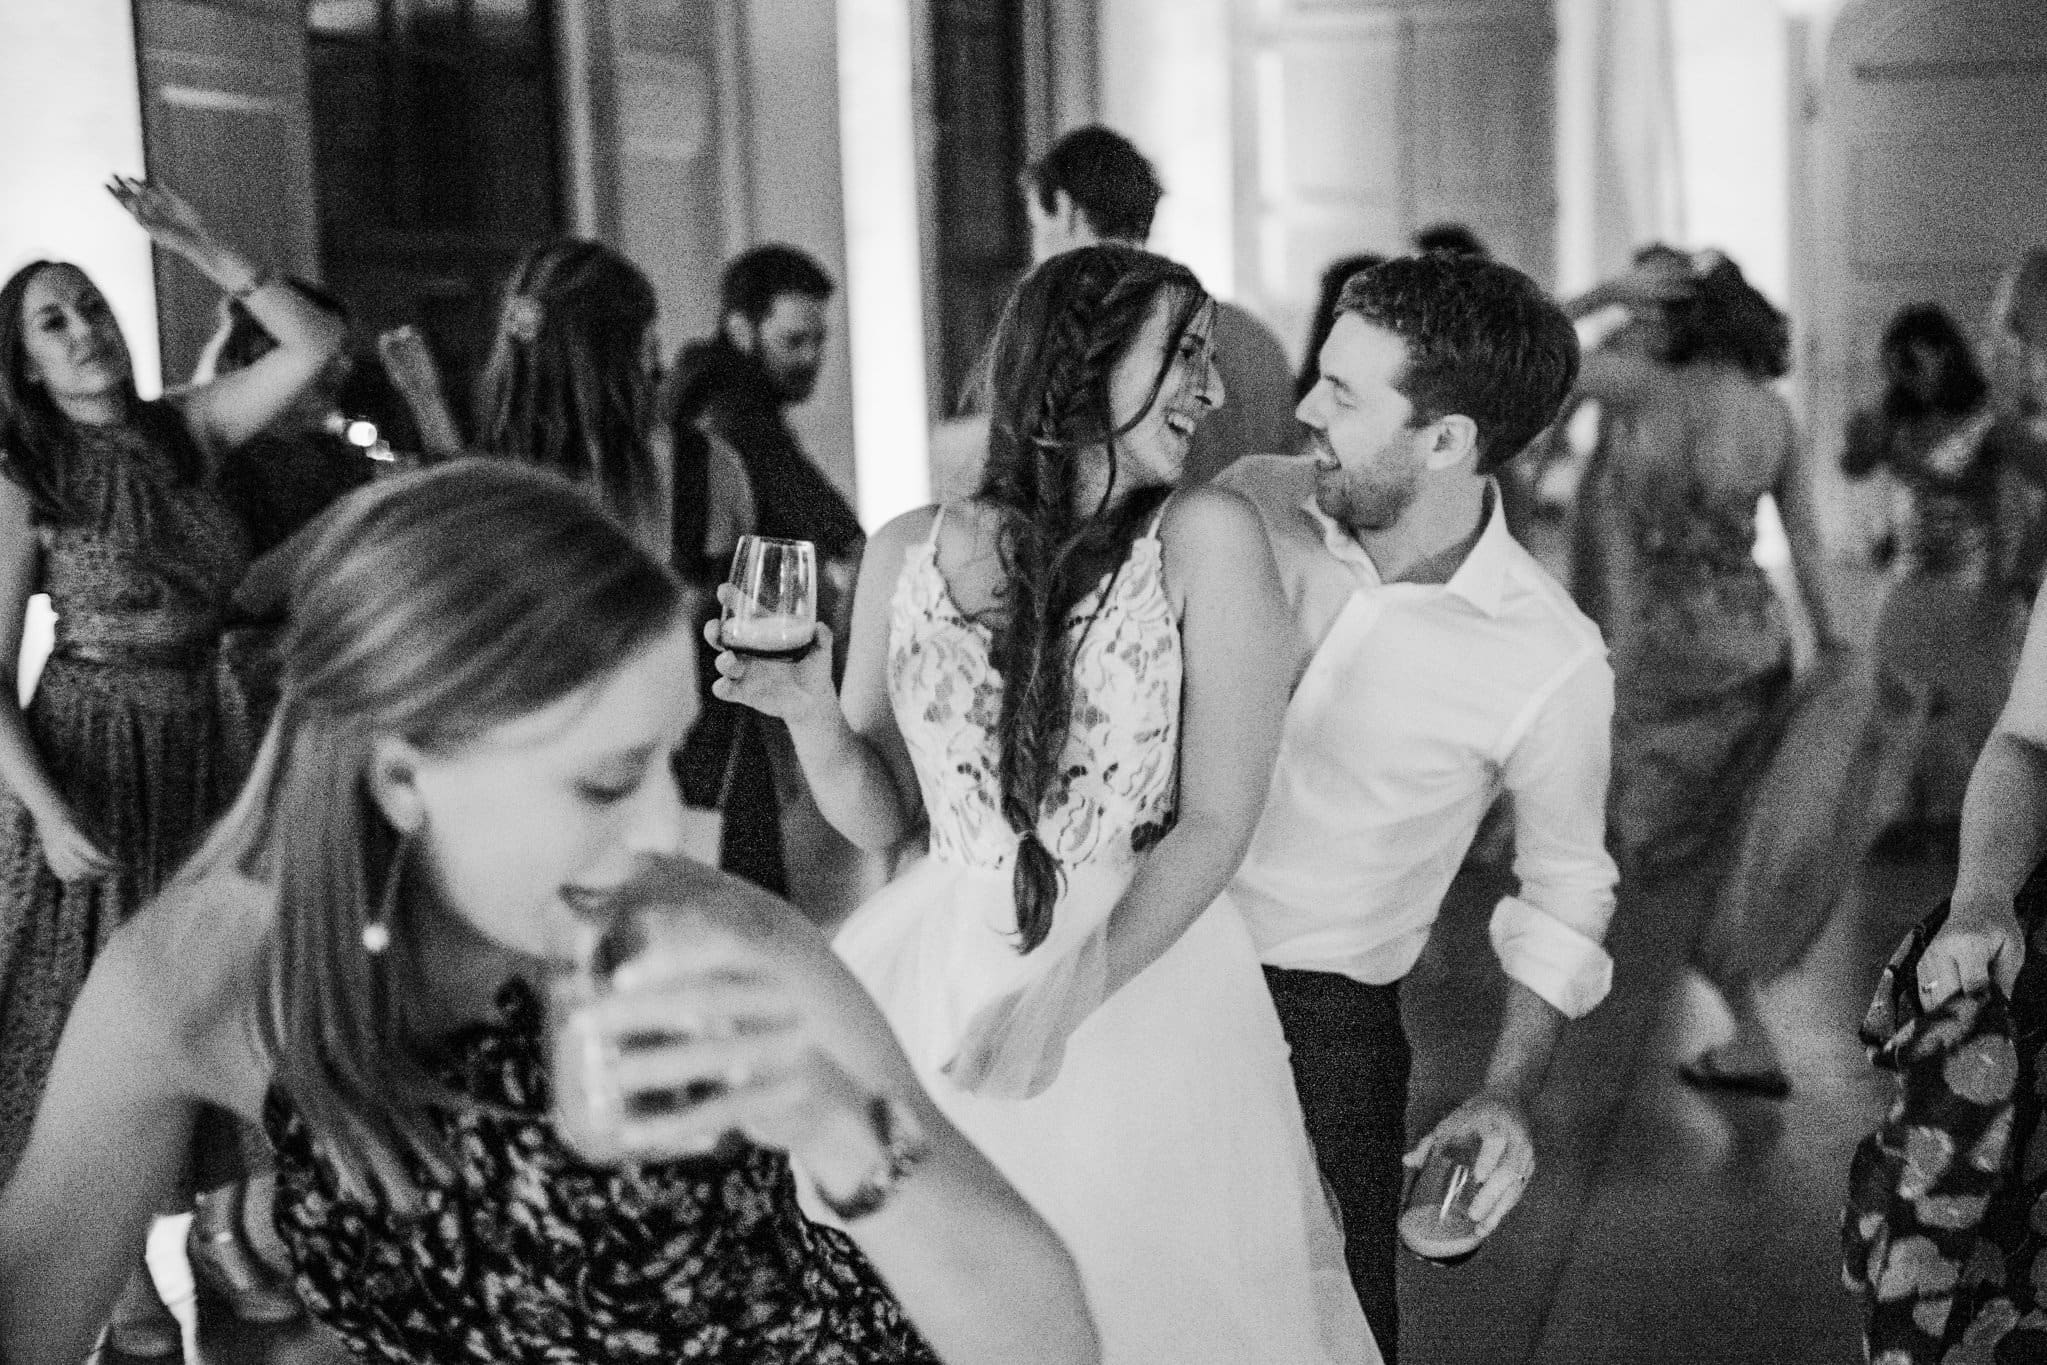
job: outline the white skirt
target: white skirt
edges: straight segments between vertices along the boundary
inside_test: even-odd
[[[1081,1270],[1109,1365],[1350,1365],[1382,1359],[1347,1278],[1339,1233],[1306,1137],[1281,1029],[1241,916],[1226,896],[1200,916],[1166,954],[1094,1010],[1071,1036],[1056,1081],[1034,1098],[1007,1101],[964,1092],[942,1073],[977,1011],[1056,966],[1104,922],[1128,880],[1128,869],[1073,867],[1048,940],[1027,956],[1015,951],[1009,873],[925,859],[859,909],[839,933],[834,946],[881,1006],[937,1104],[1061,1234]]]

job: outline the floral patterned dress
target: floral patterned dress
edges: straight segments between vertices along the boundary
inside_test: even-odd
[[[457,1090],[512,1112],[444,1118],[459,1169],[450,1183],[423,1180],[421,1209],[409,1214],[344,1193],[332,1164],[283,1094],[273,1091],[264,1118],[279,1161],[275,1221],[291,1257],[297,1291],[309,1310],[340,1335],[358,1358],[395,1365],[630,1365],[634,1362],[718,1362],[739,1365],[938,1365],[872,1267],[845,1235],[806,1220],[785,1158],[744,1142],[704,1159],[611,1170],[584,1165],[559,1144],[547,1124],[542,1005],[533,989],[515,980],[499,994],[496,1017],[455,1040],[442,1074]]]
[[[1914,930],[1890,961],[1861,1031],[1875,1063],[1899,1074],[1899,1097],[1882,1125],[1861,1143],[1854,1156],[1843,1223],[1845,1283],[1864,1300],[1866,1357],[1875,1365],[2034,1365],[2047,1359],[2047,1125],[2042,1122],[2047,1083],[2047,878],[2037,872],[2016,903],[2027,938],[2027,958],[2009,1003],[1994,989],[1952,996],[1930,1013],[1920,1009],[1915,988],[1918,959],[1946,917],[1945,907]]]
[[[38,757],[86,831],[119,866],[99,881],[62,882],[50,871],[34,819],[15,795],[0,784],[0,1185],[20,1158],[70,1007],[109,936],[161,887],[232,799],[251,756],[246,714],[218,662],[217,649],[229,598],[249,559],[248,538],[219,494],[175,407],[151,402],[120,426],[80,426],[64,480],[71,515],[40,527],[40,583],[57,613],[55,644],[24,718]]]
[[[1059,865],[1062,890],[1047,939],[1028,955],[1018,951],[1011,880],[1018,839],[1001,815],[996,728],[1002,693],[986,628],[958,611],[937,563],[939,515],[929,539],[908,554],[891,606],[887,683],[897,725],[914,762],[929,828],[929,855],[852,915],[834,945],[881,1005],[935,1100],[1061,1234],[1078,1261],[1110,1365],[1307,1365],[1380,1359],[1347,1276],[1291,1079],[1286,1045],[1241,915],[1226,898],[1207,909],[1157,962],[1104,1000],[1101,964],[1102,929],[1142,856],[1174,823],[1183,670],[1178,623],[1164,586],[1156,526],[1072,613],[1073,704],[1060,777],[1036,831]],[[988,1052],[988,1075],[1031,1074],[1047,1055],[1058,1062],[1050,1085],[1027,1099],[963,1077],[967,1053]],[[1013,1004],[1015,1017],[1066,1022],[1009,1029],[994,1044],[974,1026]]]

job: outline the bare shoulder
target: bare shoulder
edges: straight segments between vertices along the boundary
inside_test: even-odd
[[[1167,502],[1158,532],[1167,555],[1199,560],[1212,555],[1234,557],[1264,543],[1264,527],[1257,508],[1247,496],[1233,488],[1209,484],[1179,490]]]
[[[885,524],[868,539],[864,558],[866,562],[899,562],[910,548],[929,536],[939,509],[938,505],[930,504],[898,515]]]
[[[189,1095],[236,1107],[238,1085],[227,1078],[242,1069],[221,1064],[228,1054],[244,1055],[243,1039],[251,1005],[249,990],[268,912],[267,898],[239,879],[174,887],[120,928],[96,959],[76,1008],[96,1035],[114,1042],[107,1064],[142,1078],[158,1093]]]

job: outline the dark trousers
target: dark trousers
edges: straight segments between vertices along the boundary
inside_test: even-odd
[[[1293,1076],[1322,1175],[1333,1190],[1343,1218],[1348,1271],[1362,1307],[1388,1365],[1397,1360],[1398,1322],[1395,1264],[1397,1225],[1403,1189],[1407,1099],[1411,1057],[1400,1014],[1398,985],[1370,986],[1333,973],[1266,967],[1264,973],[1290,1048]]]

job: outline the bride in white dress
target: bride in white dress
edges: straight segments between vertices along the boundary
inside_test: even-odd
[[[975,498],[898,517],[870,542],[861,574],[843,698],[832,695],[828,633],[796,664],[720,655],[716,694],[785,718],[823,812],[855,844],[889,850],[925,829],[929,855],[850,917],[835,945],[884,1009],[937,1101],[1063,1235],[1080,1265],[1110,1365],[1308,1365],[1381,1359],[1349,1283],[1296,1099],[1280,1028],[1240,914],[1222,894],[1257,823],[1296,661],[1277,573],[1250,505],[1218,489],[1173,490],[1195,424],[1222,396],[1209,350],[1214,307],[1186,269],[1132,248],[1103,244],[1054,257],[1017,286],[992,350],[988,472]]]

